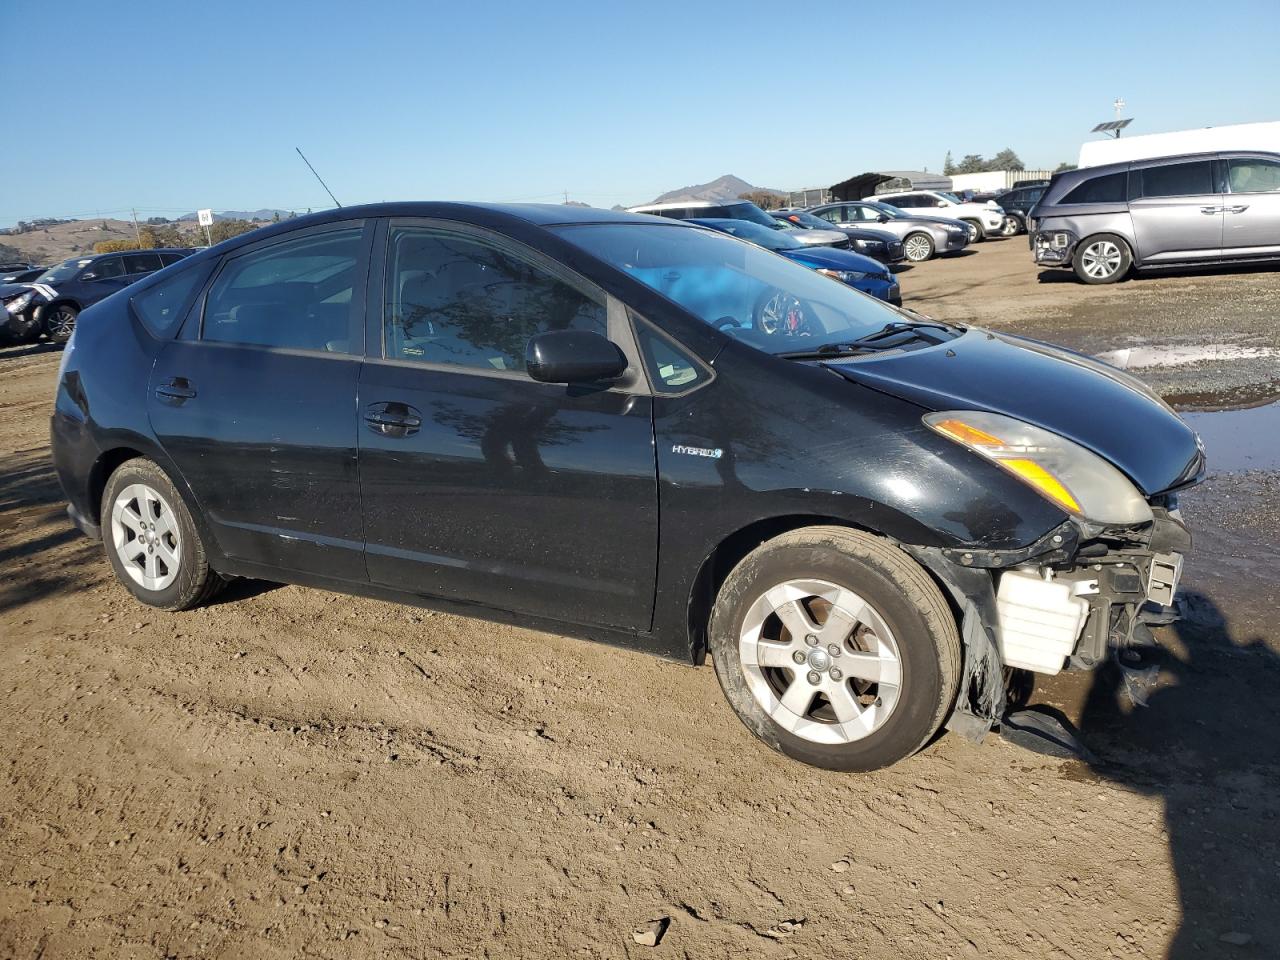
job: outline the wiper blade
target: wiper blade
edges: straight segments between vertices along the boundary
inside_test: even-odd
[[[859,354],[875,348],[852,343],[829,343],[820,345],[812,350],[781,353],[776,356],[785,359],[828,359]]]
[[[879,330],[851,341],[849,345],[864,347],[900,333],[917,331],[921,328],[933,328],[942,330],[948,333],[954,332],[958,329],[939,321],[925,320],[916,321],[892,321],[886,324]],[[932,336],[923,338],[933,340]],[[933,342],[943,342],[941,339]]]
[[[936,321],[892,321],[877,331],[850,341],[822,344],[810,350],[784,353],[776,355],[784,359],[809,360],[830,359],[895,348],[912,339],[923,340],[934,345],[946,342],[948,338],[931,336],[920,332],[920,328],[935,328],[949,333],[958,332],[958,328]],[[906,341],[899,339],[891,343],[883,342],[902,334],[914,334]]]

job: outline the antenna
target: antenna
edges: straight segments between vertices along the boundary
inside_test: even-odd
[[[316,178],[329,195],[337,207],[341,208],[342,206],[308,160],[299,148],[295,147],[296,151],[306,164]]]

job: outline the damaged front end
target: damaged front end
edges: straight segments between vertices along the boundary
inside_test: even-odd
[[[1175,494],[1152,498],[1152,520],[1138,527],[1102,527],[1072,518],[1028,547],[1017,550],[965,550],[906,546],[947,590],[958,612],[965,653],[961,691],[946,728],[977,741],[1002,719],[1009,697],[1006,687],[1007,667],[1052,675],[1064,670],[1092,670],[1106,658],[1109,649],[1154,644],[1150,626],[1176,620],[1174,602],[1183,561],[1191,546],[1191,536],[1178,513]]]

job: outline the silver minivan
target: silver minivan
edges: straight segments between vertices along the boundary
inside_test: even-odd
[[[1044,266],[1072,268],[1081,281],[1091,284],[1114,283],[1132,270],[1198,264],[1280,259],[1280,154],[1244,151],[1226,151],[1129,161],[1070,171],[1055,176],[1037,205],[1030,211],[1029,230],[1035,262]]]

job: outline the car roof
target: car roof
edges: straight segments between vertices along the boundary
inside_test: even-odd
[[[672,202],[638,205],[627,208],[629,212],[656,210],[710,207],[721,207],[741,203],[749,203],[751,202],[741,198],[711,201],[703,200],[696,200]]]
[[[68,257],[63,262],[74,260],[95,260],[106,257],[133,254],[144,254],[177,253],[190,254],[193,249],[185,247],[159,248],[110,251],[105,253],[97,253]]]
[[[539,228],[579,224],[637,224],[670,226],[678,221],[620,211],[572,205],[446,201],[394,201],[332,208],[267,224],[199,251],[186,250],[193,262],[202,262],[209,258],[218,258],[232,251],[302,229],[353,220],[379,218],[419,218],[451,221],[482,227],[502,229]]]

